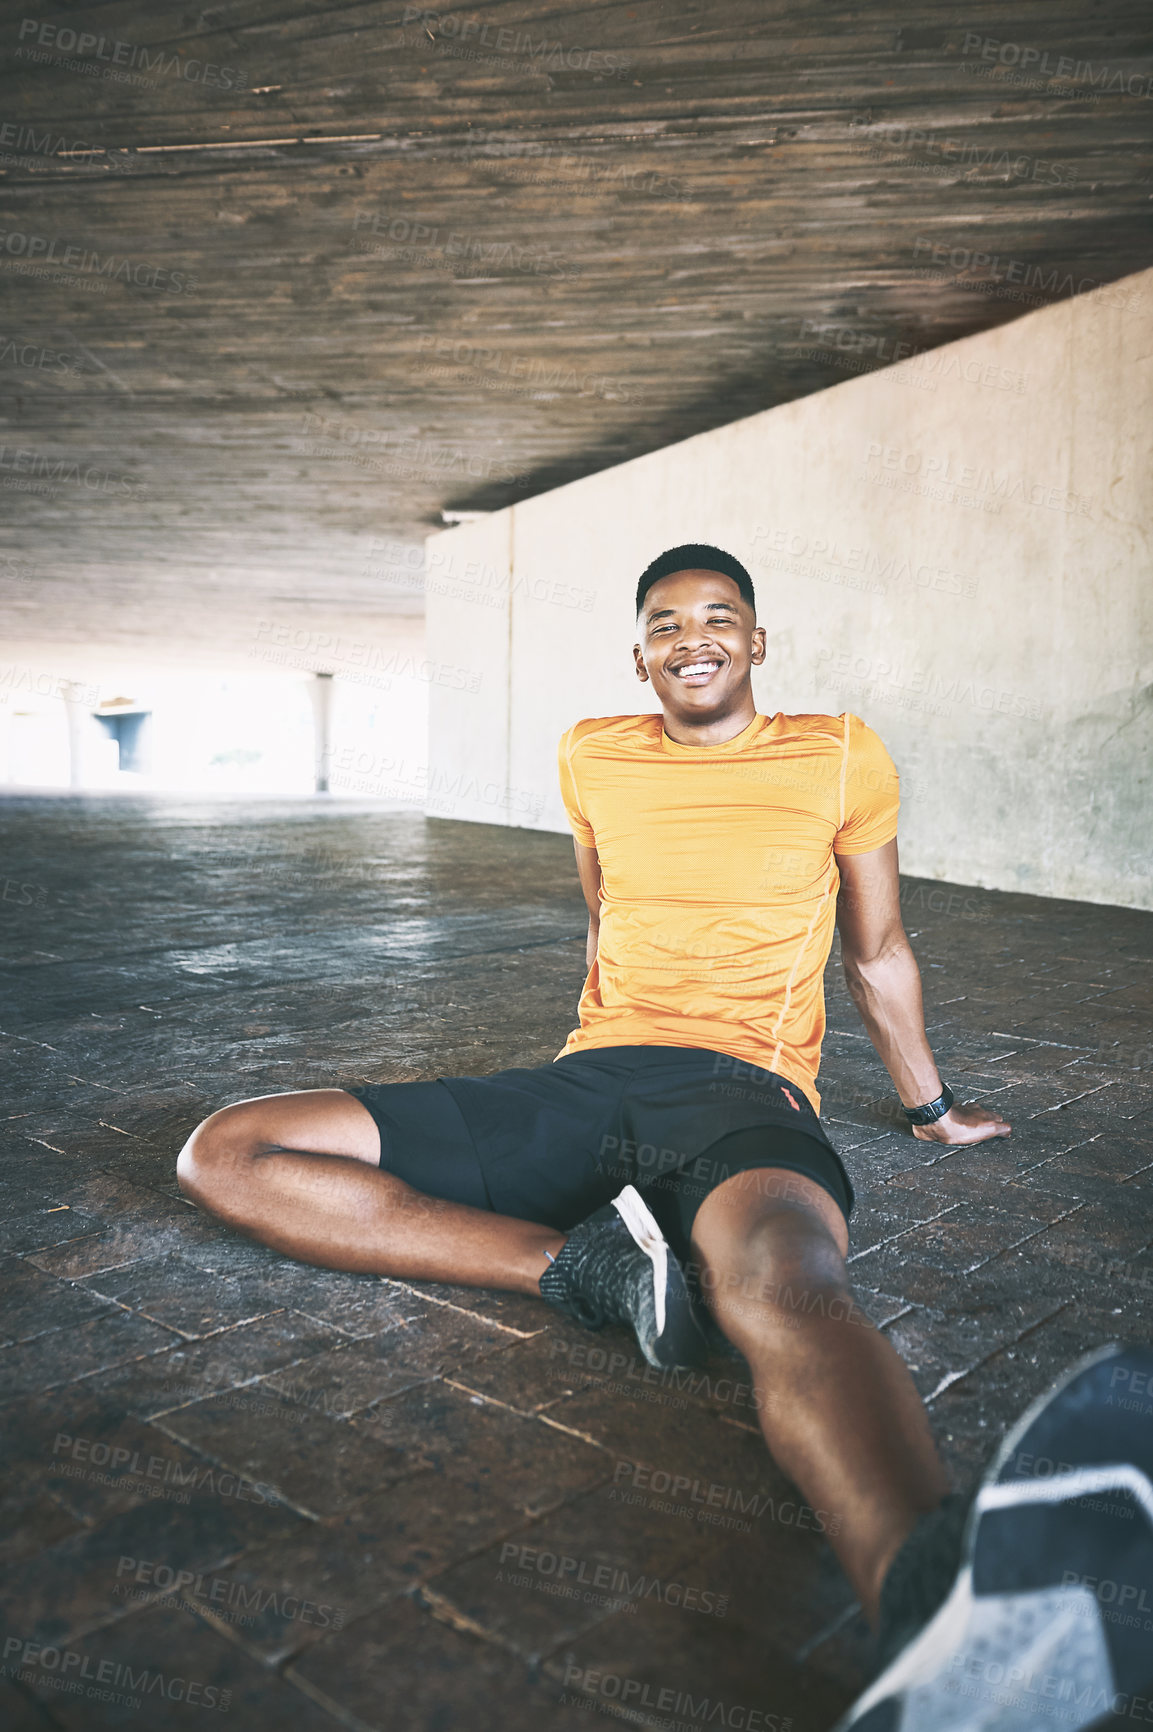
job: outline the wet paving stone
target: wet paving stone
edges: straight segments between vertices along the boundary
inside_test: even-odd
[[[255,1390],[269,1371],[300,1366],[344,1338],[333,1328],[297,1312],[283,1311],[231,1327],[197,1341],[179,1340],[176,1345],[128,1363],[100,1377],[100,1391],[142,1418],[152,1418],[221,1391],[244,1386]],[[78,1393],[83,1387],[83,1381],[74,1386]]]
[[[612,1466],[605,1452],[588,1439],[525,1416],[444,1383],[423,1383],[387,1400],[350,1422],[364,1437],[415,1462],[460,1477],[478,1488],[492,1487],[496,1495],[535,1516],[608,1477]]]
[[[651,1505],[660,1508],[660,1499],[638,1497],[631,1502],[624,1485],[600,1487],[423,1584],[422,1598],[449,1622],[465,1621],[528,1659],[547,1655],[617,1611],[632,1614],[649,1598],[704,1615],[724,1615],[728,1594],[695,1565],[704,1545],[688,1505],[689,1517],[653,1522]]]
[[[30,1341],[47,1332],[75,1325],[100,1313],[108,1313],[114,1308],[107,1298],[72,1286],[12,1254],[0,1259],[0,1298],[3,1302],[0,1318],[0,1336],[5,1347]]]
[[[412,1599],[396,1599],[312,1648],[285,1672],[289,1681],[297,1678],[327,1699],[338,1701],[374,1732],[423,1732],[460,1725],[479,1732],[588,1732],[589,1718],[578,1708],[565,1708],[550,1680],[539,1682],[521,1659],[467,1629],[454,1629]]]
[[[155,1678],[182,1677],[248,1732],[378,1727],[384,1732],[577,1732],[633,1706],[657,1721],[740,1710],[796,1732],[825,1732],[861,1686],[870,1658],[865,1624],[828,1545],[840,1511],[810,1511],[764,1451],[746,1365],[718,1356],[694,1374],[654,1373],[619,1328],[588,1334],[525,1295],[325,1271],[283,1257],[213,1221],[179,1197],[174,1158],[196,1123],[227,1101],[282,1089],[477,1073],[552,1060],[572,1025],[583,971],[583,910],[568,838],[357,809],[120,799],[10,801],[9,872],[52,887],[50,908],[1,911],[0,1052],[11,1073],[0,1142],[0,1444],[7,1465],[1,1556],[10,1627],[71,1644],[85,1695],[61,1692],[34,1659],[0,1684],[4,1730],[191,1725],[190,1702],[161,1696]],[[1081,1353],[1112,1338],[1153,1340],[1153,1086],[1147,1080],[1151,917],[1144,913],[905,881],[904,907],[923,970],[931,1043],[959,1098],[995,1103],[1014,1124],[1010,1140],[954,1151],[914,1139],[847,994],[836,946],[826,975],[825,1120],[858,1190],[850,1250],[862,1308],[910,1360],[955,1483],[971,1485],[1024,1405]]]
[[[50,1716],[47,1708],[29,1696],[24,1687],[11,1682],[4,1676],[0,1676],[0,1723],[10,1732],[60,1732],[60,1721]]]
[[[392,1326],[380,1333],[335,1345],[309,1358],[307,1362],[288,1371],[274,1372],[264,1383],[294,1400],[319,1403],[326,1412],[345,1418],[415,1384],[465,1372],[489,1356],[507,1347],[510,1333],[481,1319],[445,1306],[430,1305],[413,1296],[405,1296]]]
[[[58,1325],[6,1349],[0,1364],[0,1406],[28,1392],[53,1388],[121,1365],[171,1344],[174,1332],[109,1304],[94,1315],[81,1315],[81,1320],[66,1326]]]
[[[200,1612],[227,1624],[234,1638],[269,1662],[278,1664],[442,1569],[450,1559],[468,1555],[524,1526],[524,1513],[499,1501],[488,1488],[479,1489],[431,1469],[369,1495],[342,1514],[265,1544],[251,1545],[237,1561],[213,1572],[211,1578],[184,1588],[184,1595]]]
[[[79,1638],[66,1652],[79,1656],[70,1668],[67,1690],[52,1687],[63,1682],[34,1646],[20,1649],[11,1660],[34,1700],[44,1705],[67,1732],[110,1732],[128,1725],[146,1726],[152,1732],[186,1732],[194,1713],[236,1716],[227,1723],[245,1726],[291,1727],[294,1732],[337,1732],[342,1720],[187,1611],[164,1608],[141,1611]]]
[[[314,1519],[339,1512],[358,1500],[367,1485],[387,1484],[427,1466],[416,1438],[393,1444],[324,1413],[322,1409],[282,1398],[275,1391],[247,1386],[179,1407],[155,1420],[156,1429],[227,1470],[270,1489],[270,1494]]]
[[[55,1497],[42,1460],[18,1460],[13,1452],[6,1452],[3,1481],[0,1487],[0,1570],[7,1570],[84,1528],[85,1521]]]
[[[90,1217],[90,1229],[64,1241],[38,1248],[30,1248],[23,1253],[33,1265],[72,1281],[83,1282],[91,1289],[96,1285],[88,1279],[163,1255],[184,1253],[206,1230],[201,1220],[178,1202],[166,1200],[133,1184],[122,1188],[139,1193],[143,1200],[131,1210],[128,1218],[108,1227],[101,1218]]]
[[[270,1284],[245,1276],[223,1276],[201,1270],[175,1253],[168,1256],[148,1258],[86,1277],[85,1284],[90,1291],[192,1340],[283,1308],[271,1302]]]
[[[45,1202],[44,1206],[23,1213],[10,1215],[0,1223],[0,1253],[14,1253],[30,1258],[39,1252],[68,1244],[97,1232],[102,1224],[99,1218],[71,1208]]]
[[[178,1592],[193,1588],[197,1577],[233,1559],[255,1537],[266,1541],[274,1525],[283,1531],[290,1519],[285,1513],[192,1489],[187,1504],[155,1498],[108,1516],[95,1526],[64,1538],[7,1572],[0,1594],[5,1626],[39,1642],[61,1645],[138,1610],[142,1600],[155,1600],[179,1582]]]
[[[602,1353],[599,1371],[589,1365],[589,1335],[575,1326],[552,1323],[535,1335],[506,1343],[489,1356],[454,1372],[449,1380],[459,1388],[500,1402],[520,1413],[537,1414],[578,1393],[599,1387],[605,1382],[607,1357]]]
[[[806,1667],[774,1639],[776,1620],[759,1628],[752,1613],[752,1627],[738,1618],[687,1617],[676,1608],[647,1601],[634,1615],[618,1613],[544,1661],[542,1673],[555,1684],[561,1706],[583,1710],[587,1724],[598,1724],[602,1715],[614,1715],[614,1705],[625,1704],[647,1724],[678,1723],[694,1725],[750,1723],[768,1728],[830,1728],[854,1695],[852,1686],[816,1667]]]

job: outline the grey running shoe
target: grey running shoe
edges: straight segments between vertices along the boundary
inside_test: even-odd
[[[592,1330],[614,1323],[630,1326],[648,1363],[661,1368],[701,1364],[708,1354],[681,1265],[664,1238],[658,1224],[636,1189],[630,1185],[614,1200],[572,1229],[561,1252],[539,1281],[541,1294],[553,1307]]]
[[[1081,1362],[1047,1395],[1033,1405],[1003,1443],[970,1509],[955,1583],[938,1610],[926,1606],[927,1620],[840,1724],[839,1732],[1023,1732],[1125,1725],[1153,1711],[1153,1350],[1113,1345]]]

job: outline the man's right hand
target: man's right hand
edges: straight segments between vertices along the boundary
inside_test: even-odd
[[[956,1104],[932,1125],[912,1125],[913,1136],[919,1140],[959,1146],[1010,1135],[1012,1126],[996,1112],[975,1104]]]

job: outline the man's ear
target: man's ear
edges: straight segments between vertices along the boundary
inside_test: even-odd
[[[752,636],[752,646],[751,661],[753,665],[761,665],[764,661],[767,653],[766,634],[765,628],[758,626],[754,628]]]
[[[641,647],[638,643],[633,650],[635,667],[638,678],[641,682],[647,683],[649,679],[648,673],[643,660]]]

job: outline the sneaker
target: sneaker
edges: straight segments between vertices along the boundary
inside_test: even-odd
[[[1047,1395],[1034,1404],[1004,1442],[969,1509],[956,1577],[940,1608],[925,1607],[927,1620],[844,1719],[837,1732],[1032,1732],[1035,1728],[1074,1729],[1115,1723],[1110,1716],[1153,1717],[1153,1350],[1113,1345],[1081,1362]]]
[[[683,1269],[638,1191],[630,1184],[618,1197],[572,1229],[560,1254],[540,1279],[541,1296],[562,1313],[594,1331],[608,1324],[625,1324],[632,1328],[647,1362],[660,1368],[703,1363],[707,1347],[696,1317]]]

